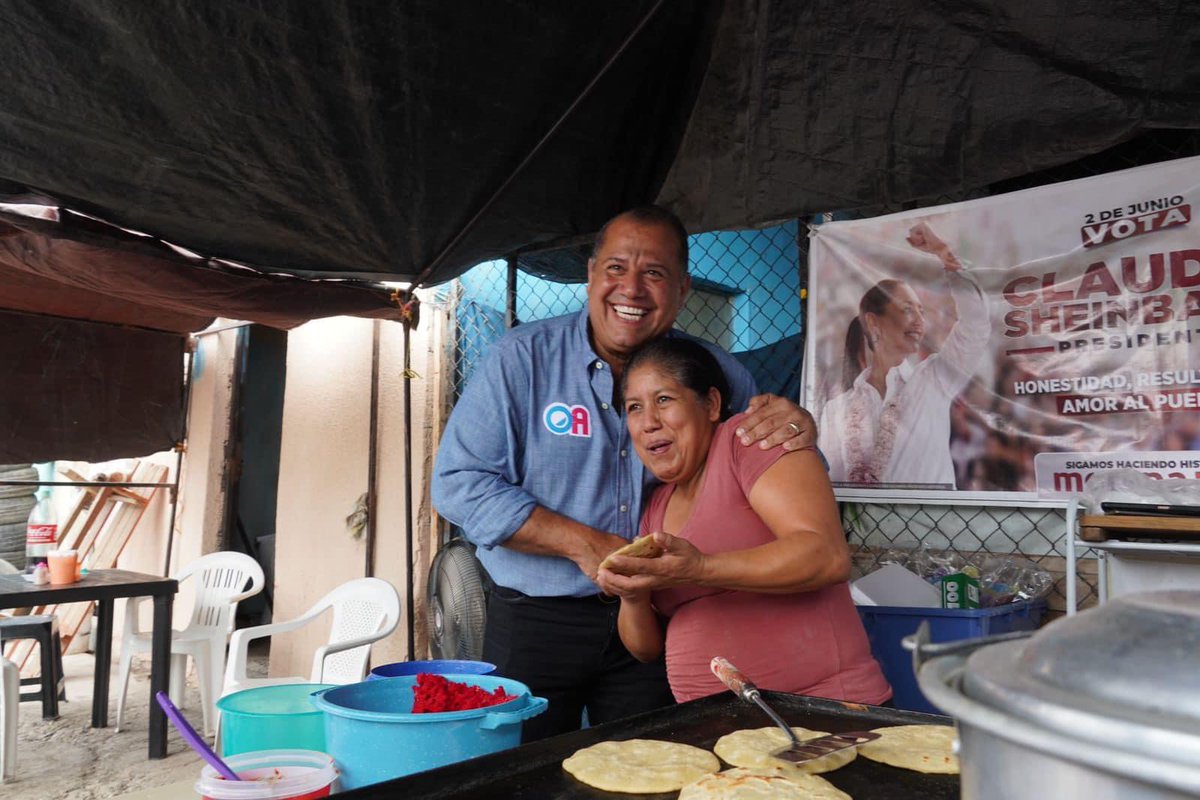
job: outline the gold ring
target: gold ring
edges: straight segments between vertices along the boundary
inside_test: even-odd
[[[794,422],[788,422],[786,427],[790,427],[793,431],[795,436],[799,436],[802,431],[801,427]]]

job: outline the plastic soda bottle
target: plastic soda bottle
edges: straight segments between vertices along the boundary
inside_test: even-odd
[[[37,503],[28,516],[26,542],[26,572],[32,574],[37,564],[47,564],[47,554],[56,548],[58,527],[55,512],[47,492],[42,492]]]

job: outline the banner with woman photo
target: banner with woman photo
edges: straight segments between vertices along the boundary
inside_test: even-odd
[[[1190,158],[978,200],[869,219],[829,223],[813,228],[809,258],[809,293],[803,401],[819,421],[820,445],[830,464],[831,478],[842,493],[905,497],[961,496],[970,491],[996,501],[1075,494],[1100,469],[1131,468],[1159,477],[1200,478],[1200,238],[1192,219],[1200,184],[1200,158]]]

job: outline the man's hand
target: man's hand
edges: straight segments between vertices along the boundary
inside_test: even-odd
[[[503,545],[519,552],[532,554],[564,557],[573,561],[590,580],[596,581],[599,564],[607,555],[628,542],[622,537],[595,529],[538,505],[523,525]]]
[[[585,537],[572,558],[586,576],[593,581],[597,581],[599,565],[609,554],[628,543],[623,537],[612,534],[596,531],[590,535]]]
[[[758,442],[761,449],[768,449],[779,444],[789,451],[815,446],[817,439],[816,423],[809,412],[783,397],[770,394],[760,394],[750,399],[747,410],[748,415],[735,432],[744,446]]]

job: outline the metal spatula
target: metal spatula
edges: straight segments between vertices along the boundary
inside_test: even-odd
[[[723,684],[744,701],[754,703],[766,713],[789,737],[791,744],[771,753],[771,756],[796,764],[812,761],[842,750],[849,749],[878,738],[880,734],[868,731],[859,731],[833,734],[803,741],[798,739],[788,724],[763,700],[760,690],[733,665],[723,657],[714,657],[709,665],[713,673]]]

